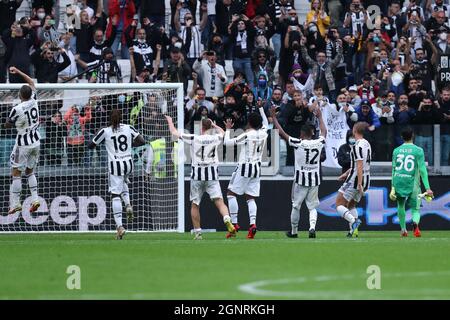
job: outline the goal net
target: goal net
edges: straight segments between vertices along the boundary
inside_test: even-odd
[[[122,111],[122,123],[133,125],[146,141],[146,145],[133,149],[133,171],[129,178],[130,197],[135,219],[127,221],[125,212],[123,216],[124,227],[130,231],[184,231],[184,169],[181,161],[183,151],[171,137],[164,115],[171,115],[179,130],[183,130],[183,84],[36,84],[41,140],[39,162],[35,172],[37,178],[40,207],[37,212],[29,213],[32,200],[26,177],[22,175],[21,211],[8,215],[11,178],[10,156],[16,141],[16,129],[0,129],[0,177],[1,181],[0,202],[1,209],[0,222],[0,232],[24,232],[31,231],[59,232],[116,231],[108,185],[108,157],[104,144],[100,144],[96,149],[88,149],[88,144],[100,129],[109,125],[110,110],[118,108]],[[18,94],[21,85],[0,85],[0,100],[1,124],[5,123],[12,108],[19,103]]]

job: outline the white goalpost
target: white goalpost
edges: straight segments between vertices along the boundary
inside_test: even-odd
[[[135,218],[128,222],[124,213],[124,227],[131,232],[167,231],[184,232],[184,148],[171,138],[164,115],[172,117],[180,132],[184,131],[184,102],[183,83],[121,84],[68,83],[64,84],[36,84],[41,138],[39,163],[35,171],[38,182],[38,193],[41,206],[37,212],[30,213],[31,197],[26,178],[22,176],[21,212],[8,215],[11,176],[10,155],[15,144],[16,130],[3,128],[11,109],[20,102],[18,92],[22,84],[0,84],[0,209],[0,232],[115,232],[115,226],[108,189],[108,159],[105,147],[101,145],[94,149],[87,149],[88,144],[99,129],[109,125],[109,117],[111,109],[121,109],[123,123],[133,125],[145,139],[146,145],[133,149],[133,171],[129,179],[130,196]]]

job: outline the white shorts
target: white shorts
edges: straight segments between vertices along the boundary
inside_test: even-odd
[[[119,195],[123,192],[128,190],[128,185],[126,185],[130,182],[128,178],[128,175],[122,176],[113,175],[109,174],[109,191],[110,193]]]
[[[260,193],[260,177],[252,178],[240,176],[237,172],[233,172],[231,179],[228,186],[228,190],[229,190],[237,195],[241,195],[245,194],[249,195],[253,197],[259,197]]]
[[[209,196],[211,200],[219,199],[223,199],[221,188],[218,180],[207,181],[191,180],[190,189],[190,200],[197,205],[200,205],[203,195],[206,192]]]
[[[12,152],[10,157],[10,161],[12,168],[15,168],[21,171],[23,171],[28,168],[29,169],[35,169],[38,163],[39,159],[40,149],[40,145],[32,147],[28,147],[20,146],[15,145]]]
[[[291,196],[292,202],[292,206],[295,208],[300,209],[302,204],[305,199],[306,201],[306,205],[309,210],[316,209],[319,205],[319,201],[318,194],[319,186],[315,186],[311,187],[302,186],[294,182],[292,188],[292,192]]]
[[[361,199],[363,195],[357,190],[358,189],[353,188],[353,183],[351,182],[347,182],[342,185],[338,191],[338,192],[342,193],[345,200],[349,201],[353,200],[357,203],[360,202]]]

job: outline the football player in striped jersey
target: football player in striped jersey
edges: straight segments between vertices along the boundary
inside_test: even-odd
[[[129,125],[121,123],[122,119],[122,115],[120,109],[112,109],[110,116],[110,126],[101,129],[96,135],[90,143],[88,147],[92,149],[96,148],[100,143],[105,142],[108,158],[109,184],[109,190],[112,196],[112,208],[117,232],[116,239],[121,240],[126,231],[122,223],[122,199],[125,204],[128,221],[131,221],[133,217],[133,210],[131,205],[128,185],[129,181],[128,177],[133,172],[134,166],[132,154],[132,147],[136,147],[145,145],[144,139],[135,128]]]
[[[39,127],[40,123],[39,108],[36,98],[36,89],[33,80],[26,74],[14,67],[9,68],[10,73],[20,75],[27,83],[20,88],[19,93],[20,103],[12,108],[6,123],[4,125],[5,128],[11,128],[15,127],[17,131],[16,141],[10,158],[12,170],[12,183],[10,187],[10,208],[7,214],[13,214],[22,210],[20,199],[22,188],[21,176],[24,171],[28,181],[29,188],[31,192],[32,202],[29,212],[31,213],[36,212],[40,205],[38,198],[38,186],[36,177],[34,172],[39,159],[40,149],[40,138]]]
[[[190,153],[192,161],[191,186],[190,192],[191,208],[191,216],[195,235],[194,240],[202,240],[200,217],[200,204],[202,197],[205,192],[209,195],[210,199],[214,202],[222,217],[229,234],[235,235],[235,229],[231,221],[227,206],[224,203],[218,178],[218,166],[219,162],[217,148],[221,145],[224,134],[223,129],[218,126],[209,119],[203,119],[201,122],[201,135],[180,133],[175,127],[171,117],[166,115],[167,120],[171,134],[175,137],[190,145]],[[214,132],[213,128],[219,132]]]
[[[295,156],[295,171],[291,197],[292,197],[291,226],[291,230],[286,233],[289,238],[298,238],[298,227],[300,216],[300,211],[303,201],[306,200],[306,205],[309,211],[310,226],[309,231],[309,238],[315,238],[316,236],[317,208],[319,204],[318,192],[321,179],[320,176],[320,157],[325,141],[327,131],[322,116],[321,110],[318,106],[314,112],[319,121],[320,134],[317,139],[313,139],[314,129],[311,125],[303,125],[301,129],[300,139],[288,135],[282,128],[277,119],[275,107],[271,107],[270,112],[275,126],[279,131],[280,135],[288,144],[294,148]]]
[[[349,222],[351,229],[347,237],[358,237],[358,229],[362,221],[358,217],[356,206],[360,201],[365,192],[367,191],[370,185],[370,165],[372,156],[370,143],[364,138],[364,133],[369,125],[365,122],[357,122],[353,127],[353,135],[356,141],[356,143],[351,148],[350,156],[351,164],[350,168],[337,179],[340,181],[345,181],[339,190],[336,200],[336,210],[339,215]]]
[[[239,208],[236,196],[245,194],[247,202],[250,220],[250,225],[247,236],[248,239],[253,239],[257,230],[256,226],[257,206],[255,200],[260,195],[260,178],[262,157],[268,135],[267,131],[268,125],[268,121],[261,104],[259,107],[259,114],[255,112],[250,114],[248,118],[247,130],[240,135],[232,139],[230,137],[230,130],[233,126],[232,120],[228,119],[225,124],[227,129],[225,135],[224,144],[228,146],[240,145],[241,147],[239,158],[238,165],[231,178],[229,183],[227,196],[232,222],[238,232],[239,229],[237,217]]]

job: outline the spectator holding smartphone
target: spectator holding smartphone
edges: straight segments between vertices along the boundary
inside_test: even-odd
[[[43,24],[43,25],[38,35],[38,40],[39,38],[40,43],[48,42],[48,41],[55,45],[57,45],[59,41],[59,34],[55,27],[55,21],[52,16],[48,15],[44,17]]]
[[[71,62],[68,56],[63,48],[59,48],[49,41],[47,41],[43,46],[34,52],[31,58],[36,70],[36,77],[39,83],[57,83],[58,79],[58,73],[70,66]],[[59,52],[63,59],[63,62],[56,62],[55,57],[56,52]]]
[[[14,66],[28,75],[30,74],[31,59],[29,53],[30,48],[32,47],[35,41],[35,34],[28,29],[21,27],[18,23],[14,22],[9,30],[5,31],[2,38],[6,46],[5,63],[6,66]],[[23,83],[24,81],[22,77],[16,74],[9,73],[9,83]]]

